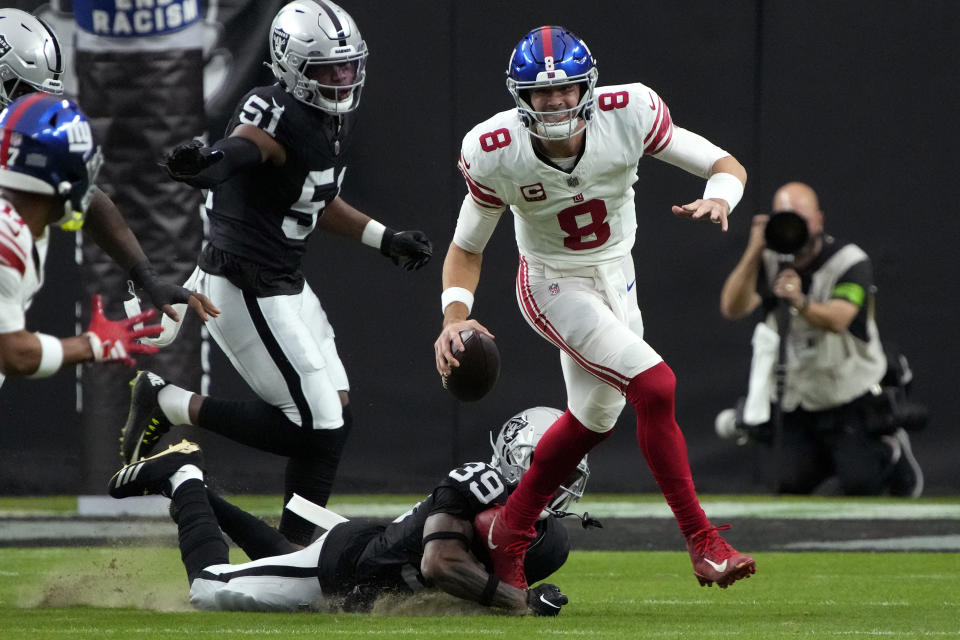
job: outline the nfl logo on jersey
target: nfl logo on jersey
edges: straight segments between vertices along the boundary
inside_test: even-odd
[[[556,296],[559,292],[559,284],[557,283],[552,283],[549,287],[549,292],[551,296]]]

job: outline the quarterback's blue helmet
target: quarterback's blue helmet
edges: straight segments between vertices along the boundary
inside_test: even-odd
[[[64,216],[55,223],[68,230],[76,230],[80,228],[92,195],[94,184],[102,162],[101,148],[95,142],[89,120],[75,103],[69,100],[43,93],[33,93],[17,99],[0,113],[0,187],[34,193],[58,196],[64,200]]]
[[[596,63],[585,42],[568,30],[559,26],[543,26],[528,32],[513,50],[508,64],[506,82],[508,90],[515,100],[521,119],[534,136],[545,139],[567,139],[579,133],[578,119],[589,121],[593,109],[594,91],[598,74]],[[580,83],[581,87],[580,101],[574,109],[567,110],[569,117],[561,122],[555,121],[559,112],[538,112],[533,109],[529,100],[529,90]],[[549,120],[544,118],[548,113],[552,116]]]

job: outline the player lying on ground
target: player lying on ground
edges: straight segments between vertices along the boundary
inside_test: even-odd
[[[493,574],[485,540],[475,534],[473,518],[495,505],[501,505],[528,467],[537,441],[562,412],[539,406],[517,414],[500,429],[491,463],[471,462],[450,471],[425,499],[386,526],[350,521],[338,524],[307,547],[298,550],[274,528],[222,499],[205,486],[201,448],[185,440],[163,452],[123,467],[110,479],[109,492],[115,499],[155,492],[172,498],[171,514],[178,527],[181,553],[190,583],[190,601],[197,609],[279,611],[346,609],[352,611],[368,611],[378,596],[388,594],[410,594],[431,588],[518,615],[556,616],[568,601],[556,586],[545,583],[524,590],[502,582]],[[536,525],[536,535],[525,557],[525,577],[530,585],[551,575],[564,563],[569,552],[569,535],[557,518],[568,514],[561,510],[581,497],[590,471],[584,456],[568,483],[561,487]],[[221,530],[245,551],[252,561],[240,564],[229,564],[227,544]]]

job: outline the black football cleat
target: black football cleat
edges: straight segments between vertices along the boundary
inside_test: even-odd
[[[124,464],[129,464],[143,457],[148,456],[162,436],[169,431],[171,424],[159,407],[157,397],[160,390],[166,386],[167,382],[157,374],[145,370],[138,372],[135,378],[130,382],[131,390],[131,403],[126,422],[122,429],[120,454]]]
[[[168,478],[184,465],[192,464],[202,469],[203,464],[202,451],[198,445],[184,439],[180,443],[169,446],[166,450],[151,457],[126,465],[114,474],[108,483],[108,491],[111,496],[118,499],[134,496],[157,494],[169,496]]]

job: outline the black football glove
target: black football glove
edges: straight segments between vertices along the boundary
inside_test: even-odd
[[[161,279],[149,262],[141,262],[130,269],[130,277],[136,285],[143,289],[153,305],[160,310],[166,304],[188,303],[191,292],[183,287]]]
[[[568,597],[560,591],[559,587],[555,585],[547,583],[543,583],[527,591],[527,605],[534,615],[541,616],[558,616],[562,606],[568,604]]]
[[[167,155],[161,163],[166,169],[170,178],[197,188],[209,188],[217,183],[199,175],[204,169],[222,160],[224,156],[223,151],[204,146],[200,140],[192,140],[176,147]]]
[[[408,271],[416,270],[426,265],[432,257],[432,244],[426,234],[418,230],[396,231],[387,227],[384,233],[380,248],[382,254],[392,259],[393,263]]]

